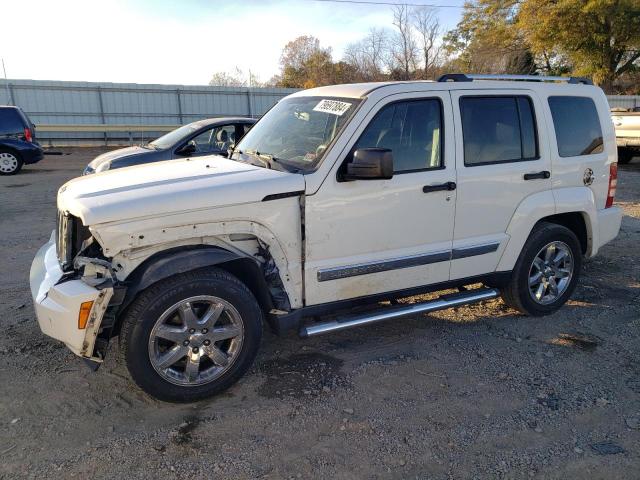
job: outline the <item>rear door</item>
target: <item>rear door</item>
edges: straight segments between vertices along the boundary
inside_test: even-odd
[[[548,141],[542,106],[539,99],[531,90],[459,90],[451,92],[455,115],[456,133],[457,198],[451,269],[451,279],[465,278],[488,273],[495,270],[506,243],[507,237],[506,231],[516,209],[525,198],[540,192],[551,191],[551,163],[548,148]]]

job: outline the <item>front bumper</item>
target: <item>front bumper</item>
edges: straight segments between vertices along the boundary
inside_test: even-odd
[[[43,333],[64,343],[73,352],[77,355],[99,361],[102,359],[92,357],[96,338],[106,309],[113,293],[113,288],[96,289],[78,278],[66,280],[57,260],[54,231],[48,243],[41,247],[33,261],[30,272],[30,286],[36,314],[39,325]],[[81,304],[89,301],[93,302],[86,328],[82,329],[78,328],[78,318]]]

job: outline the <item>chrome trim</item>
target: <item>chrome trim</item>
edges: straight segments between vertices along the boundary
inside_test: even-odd
[[[495,252],[500,245],[499,241],[494,243],[475,245],[464,247],[454,248],[456,249],[394,258],[394,259],[322,269],[317,271],[317,276],[318,282],[333,280],[393,270],[425,265],[475,256]]]
[[[344,317],[328,322],[305,326],[300,329],[299,335],[303,337],[308,337],[345,329],[367,324],[421,314],[491,299],[498,297],[500,294],[499,290],[491,288],[488,289],[482,288],[456,294],[444,296],[435,300],[398,307],[392,307],[376,313],[363,314]]]
[[[495,252],[498,248],[501,243],[497,242],[495,243],[475,245],[464,247],[454,248],[452,251],[451,259],[454,260]]]
[[[344,278],[386,271],[436,263],[450,260],[451,251],[447,250],[425,254],[421,254],[396,258],[388,260],[372,262],[322,269],[317,271],[317,277],[319,282]]]

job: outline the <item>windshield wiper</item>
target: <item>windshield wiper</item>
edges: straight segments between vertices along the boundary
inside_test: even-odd
[[[297,173],[302,170],[291,165],[287,162],[273,155],[274,154],[256,152],[256,155],[263,159],[268,160],[271,169],[274,164],[278,164],[279,170],[281,170],[293,173]]]
[[[237,161],[244,163],[249,163],[256,166],[260,166],[264,168],[271,168],[269,163],[264,159],[260,157],[257,151],[253,150],[247,150],[243,151],[239,150],[234,150],[234,154],[238,153]],[[246,155],[250,157],[250,158],[254,158],[260,162],[259,164],[252,162],[246,162],[240,159],[240,155]]]

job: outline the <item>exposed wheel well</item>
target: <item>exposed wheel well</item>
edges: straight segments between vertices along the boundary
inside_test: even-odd
[[[573,232],[580,242],[581,250],[583,254],[587,253],[590,241],[583,214],[579,212],[572,212],[568,213],[563,213],[549,216],[541,219],[538,223],[544,222],[553,223],[564,226]]]
[[[206,249],[200,245],[194,248],[176,249],[162,253],[147,260],[146,264],[141,265],[127,278],[128,286],[126,294],[121,304],[115,307],[115,324],[110,336],[118,335],[122,317],[134,298],[158,282],[176,273],[181,273],[203,269],[218,268],[233,275],[243,282],[255,297],[268,320],[267,314],[274,308],[272,296],[268,285],[265,280],[264,274],[257,263],[248,258],[233,258],[231,253],[217,249]],[[215,254],[220,253],[229,255],[218,260],[214,258],[209,261],[197,262],[183,262],[165,272],[155,276],[148,282],[142,282],[139,277],[144,274],[145,266],[155,263],[155,260],[170,253],[202,252],[206,255],[207,251]]]

